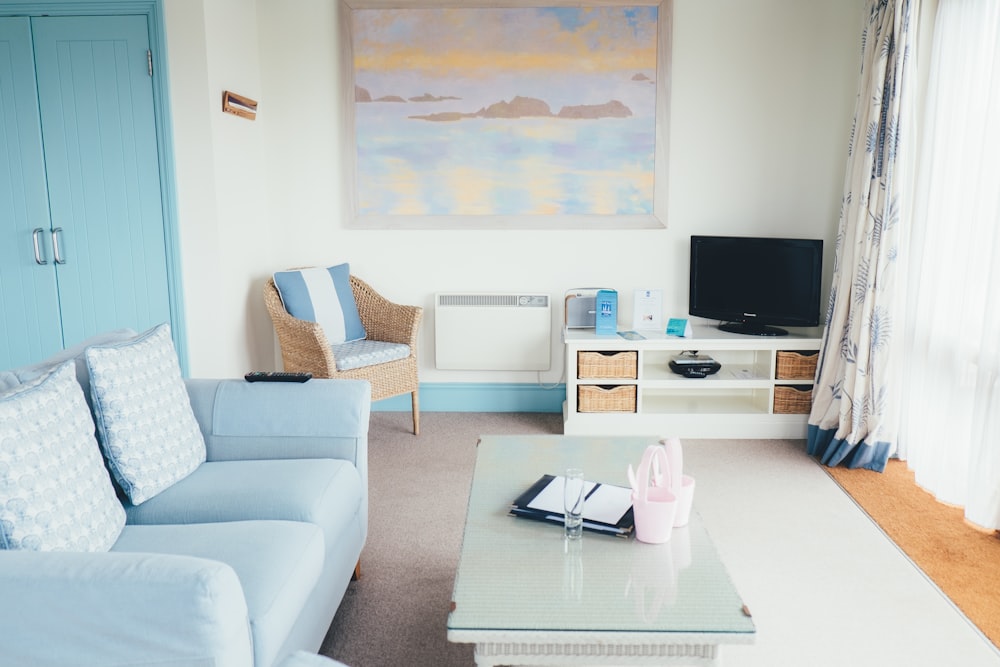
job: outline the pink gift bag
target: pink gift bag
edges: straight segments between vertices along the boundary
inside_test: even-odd
[[[661,439],[669,466],[669,473],[666,477],[660,476],[661,484],[668,486],[677,498],[677,509],[674,522],[674,527],[681,527],[688,524],[692,507],[695,487],[695,481],[693,477],[683,474],[683,454],[681,441],[675,436]]]
[[[661,471],[666,471],[665,479],[669,480],[670,471],[665,448],[658,445],[650,445],[644,453],[637,472],[632,496],[636,538],[643,542],[657,544],[669,541],[674,524],[678,505],[677,498],[670,488],[663,486],[652,486],[655,480],[654,461]]]

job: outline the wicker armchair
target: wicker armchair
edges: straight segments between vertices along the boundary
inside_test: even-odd
[[[414,435],[419,434],[418,368],[416,354],[417,335],[423,311],[421,307],[396,304],[383,297],[364,281],[352,275],[350,281],[362,323],[370,340],[405,344],[410,347],[410,355],[406,358],[344,371],[338,371],[333,349],[319,324],[293,317],[285,309],[273,279],[269,278],[264,287],[265,303],[277,333],[285,371],[292,372],[309,372],[319,378],[347,378],[368,380],[371,384],[373,401],[407,393],[411,393],[413,426]]]

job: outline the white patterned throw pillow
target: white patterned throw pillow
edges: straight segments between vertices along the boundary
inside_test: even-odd
[[[137,505],[149,499],[191,473],[206,459],[205,443],[191,407],[167,324],[162,324],[129,341],[91,347],[85,352],[91,379],[91,389],[99,437],[112,473],[132,503]]]
[[[76,375],[74,362],[68,361],[39,377],[0,394],[0,548],[14,550],[107,552],[118,538],[125,523],[125,513],[117,498],[94,435],[94,424]]]

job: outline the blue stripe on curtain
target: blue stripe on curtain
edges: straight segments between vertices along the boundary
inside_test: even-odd
[[[831,467],[841,465],[848,468],[862,468],[882,473],[893,450],[893,443],[881,441],[873,444],[863,441],[852,445],[845,439],[836,438],[837,429],[822,429],[818,426],[809,424],[808,428],[807,443],[807,453],[821,460],[820,462]]]

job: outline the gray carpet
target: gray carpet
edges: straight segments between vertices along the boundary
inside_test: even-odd
[[[415,666],[466,667],[474,664],[472,645],[451,644],[446,638],[446,624],[455,572],[458,564],[467,499],[475,457],[475,443],[481,434],[562,433],[562,417],[558,414],[423,413],[420,436],[412,436],[410,413],[373,412],[369,434],[370,488],[370,516],[368,541],[362,556],[362,578],[351,583],[320,652],[353,667]]]

